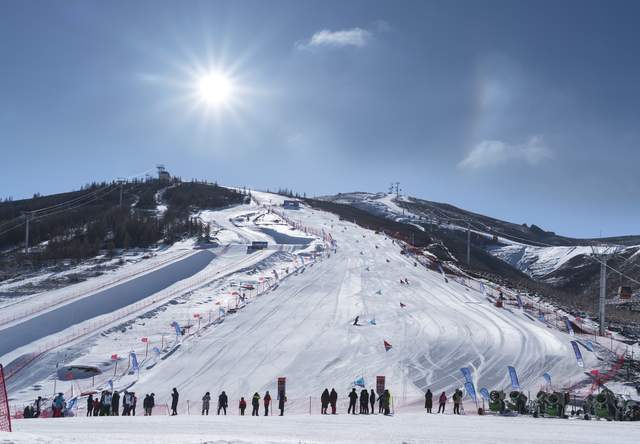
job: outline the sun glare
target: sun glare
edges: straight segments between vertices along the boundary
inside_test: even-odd
[[[233,90],[233,83],[229,77],[219,72],[210,72],[200,77],[197,82],[197,90],[199,99],[209,106],[220,106],[228,104],[232,98]]]

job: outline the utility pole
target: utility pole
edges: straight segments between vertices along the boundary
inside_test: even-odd
[[[470,266],[471,243],[471,237],[470,224],[471,223],[467,222],[467,254],[466,261],[468,266]]]
[[[118,182],[120,186],[119,197],[119,207],[122,207],[123,195],[123,185],[125,181],[124,179],[118,179]]]
[[[391,194],[393,194],[395,191],[396,197],[397,198],[399,198],[399,193],[401,190],[399,187],[400,182],[392,182],[389,189]]]
[[[600,277],[600,284],[599,307],[599,335],[604,336],[606,328],[605,327],[605,302],[606,292],[607,256],[602,254],[600,257],[601,262]]]
[[[31,216],[31,212],[26,211],[22,214],[24,214],[26,222],[25,227],[25,254],[29,254],[29,228]]]

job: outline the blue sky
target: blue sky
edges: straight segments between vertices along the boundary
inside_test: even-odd
[[[397,180],[408,194],[457,206],[518,223],[533,223],[562,234],[583,237],[640,233],[639,179],[640,157],[640,51],[639,2],[627,1],[425,1],[381,2],[367,1],[103,2],[85,1],[0,1],[0,197],[67,191],[90,181],[132,175],[161,163],[183,179],[206,178],[225,184],[269,188],[288,187],[310,195],[354,191],[381,191]],[[221,71],[232,80],[233,89],[227,105],[214,107],[203,105],[196,86],[204,72]]]

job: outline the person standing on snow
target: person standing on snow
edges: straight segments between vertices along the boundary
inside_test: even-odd
[[[93,402],[94,402],[92,394],[90,394],[87,400],[87,412],[86,416],[93,416]]]
[[[257,392],[253,395],[252,400],[252,416],[259,416],[259,406],[260,396]]]
[[[108,391],[106,391],[103,404],[104,414],[104,416],[110,416],[111,413],[112,397],[111,393]]]
[[[271,399],[271,397],[268,390],[267,390],[263,399],[264,406],[265,412],[264,416],[268,416],[269,412],[269,407]]]
[[[93,416],[97,416],[100,414],[101,408],[101,404],[100,400],[96,395],[96,397],[93,401]]]
[[[224,415],[226,416],[227,411],[226,411],[228,404],[228,399],[226,393],[222,391],[218,399],[218,407],[217,414],[220,415],[220,411],[223,410]]]
[[[280,411],[280,415],[278,416],[283,416],[284,412],[284,407],[287,400],[286,396],[284,392],[281,392],[278,396],[279,405],[278,406]]]
[[[370,413],[371,414],[375,414],[375,404],[376,396],[374,391],[372,387],[369,394],[369,400],[371,408]]]
[[[329,396],[330,398],[329,392],[327,388],[326,387],[322,394],[320,399],[321,401],[321,414],[327,414],[327,411],[329,403]]]
[[[128,416],[130,405],[130,398],[129,393],[125,390],[122,397],[122,405],[123,407],[122,416]]]
[[[388,416],[389,415],[391,414],[390,408],[391,404],[391,394],[389,390],[387,389],[386,388],[380,398],[382,402],[383,411],[384,415]]]
[[[242,416],[246,415],[245,414],[246,405],[247,405],[245,400],[244,397],[241,397],[241,399],[239,402],[240,415]]]
[[[40,416],[41,412],[41,406],[42,398],[43,397],[39,396],[38,397],[35,401],[35,416],[36,418]]]
[[[425,394],[425,408],[427,411],[427,413],[432,413],[433,399],[433,395],[429,388]]]
[[[338,396],[337,393],[333,387],[330,394],[329,401],[331,406],[332,412],[332,414],[336,414],[336,409]]]
[[[369,406],[368,391],[365,389],[363,389],[360,394],[360,414],[369,414],[368,407]]]
[[[462,402],[462,393],[460,390],[456,389],[452,398],[453,398],[454,406],[453,413],[456,414],[460,415],[460,406]]]
[[[136,414],[137,397],[135,393],[136,392],[131,392],[131,412],[134,417]]]
[[[210,397],[210,392],[206,392],[204,396],[202,398],[202,410],[201,414],[204,415],[209,415],[210,403],[211,395]]]
[[[356,405],[358,398],[358,396],[354,387],[350,393],[349,392],[348,398],[349,396],[349,401],[348,414],[350,413],[355,415],[356,413]]]
[[[171,410],[171,416],[174,416],[178,414],[177,411],[178,402],[179,398],[179,394],[176,388],[174,387],[172,392],[171,395],[172,399]]]
[[[113,395],[112,396],[112,406],[111,404],[112,410],[112,415],[115,416],[119,416],[119,406],[120,396],[118,391],[114,391]]]
[[[447,400],[447,398],[445,392],[443,391],[440,396],[439,399],[439,406],[438,413],[444,413]]]

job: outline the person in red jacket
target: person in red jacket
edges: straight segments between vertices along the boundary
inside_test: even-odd
[[[245,400],[244,397],[241,397],[241,399],[239,402],[240,415],[243,416],[245,412],[246,406],[247,405]]]
[[[265,412],[265,416],[268,416],[269,411],[269,407],[271,399],[271,397],[268,390],[267,390],[263,399]]]
[[[447,400],[447,398],[445,392],[443,391],[440,396],[439,399],[439,406],[438,413],[444,413],[445,411],[445,407]]]

